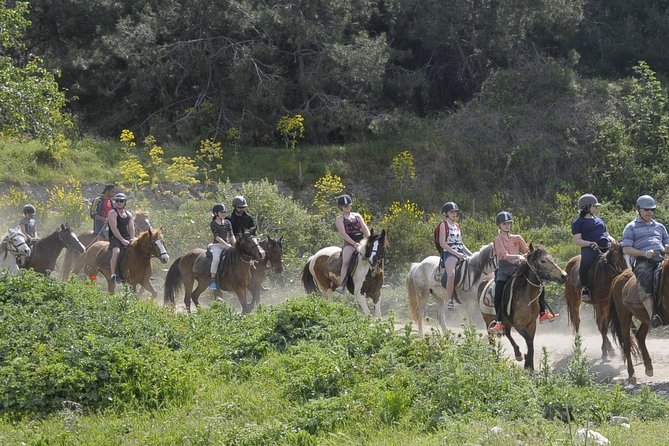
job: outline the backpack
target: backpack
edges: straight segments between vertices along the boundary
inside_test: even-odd
[[[435,246],[440,257],[444,249],[440,246],[439,241],[439,229],[442,224],[445,224],[445,237],[447,240],[449,232],[449,227],[442,219],[435,227],[433,233],[434,231],[434,240]],[[459,227],[459,223],[455,223],[458,227]]]
[[[100,205],[102,200],[102,196],[99,196],[92,200],[89,210],[89,215],[91,219],[95,219],[95,218],[98,213],[98,209]]]

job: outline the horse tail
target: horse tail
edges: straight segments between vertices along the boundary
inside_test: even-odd
[[[164,305],[174,305],[175,301],[175,296],[180,290],[182,286],[183,281],[179,267],[180,262],[183,257],[178,257],[173,263],[170,267],[167,274],[165,279],[164,292]]]
[[[311,258],[306,263],[302,271],[301,278],[303,286],[305,290],[308,294],[313,293],[316,289],[314,278],[309,268]]]
[[[409,310],[412,321],[417,322],[420,320],[418,314],[420,302],[418,290],[414,277],[419,264],[414,262],[411,266],[410,271],[406,277],[406,286],[408,295],[409,303]]]

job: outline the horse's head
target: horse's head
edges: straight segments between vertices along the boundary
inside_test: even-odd
[[[84,253],[86,249],[77,236],[71,229],[68,224],[61,224],[60,228],[57,232],[59,242],[67,249],[72,251],[80,255]]]
[[[372,229],[370,236],[366,240],[364,244],[364,258],[368,260],[371,266],[375,266],[382,261],[385,255],[385,250],[387,246],[386,232],[384,228],[381,233],[375,234]]]
[[[624,255],[622,246],[619,243],[613,242],[608,250],[605,255],[605,260],[608,265],[613,271],[616,275],[628,268],[628,265]]]
[[[163,239],[163,233],[160,229],[153,231],[149,229],[145,232],[144,232],[147,242],[150,246],[149,247],[152,256],[160,260],[160,263],[165,263],[169,262],[170,258],[169,254],[167,254],[167,248],[165,248],[165,242]]]
[[[498,260],[496,255],[495,255],[493,243],[483,246],[468,259],[470,266],[475,270],[478,281],[478,277],[492,273],[498,268]]]
[[[548,280],[560,283],[565,283],[567,276],[566,272],[558,266],[554,259],[545,249],[542,245],[537,245],[536,247],[530,244],[528,253],[526,255],[526,261],[529,268],[538,275],[541,280]]]
[[[133,215],[135,222],[135,231],[137,235],[143,232],[153,229],[149,220],[149,212],[141,210],[136,210]]]
[[[249,256],[254,260],[259,261],[265,259],[265,252],[259,244],[256,238],[256,227],[248,229],[244,229],[242,233],[237,235],[235,245],[241,254]]]
[[[9,228],[7,234],[3,238],[2,243],[6,243],[6,249],[14,254],[18,256],[27,257],[31,256],[31,249],[28,244],[25,236],[20,230]]]
[[[273,267],[276,273],[282,273],[283,269],[282,256],[283,250],[282,245],[282,241],[283,237],[276,239],[272,239],[269,235],[266,239],[260,242],[260,246],[264,249],[266,256],[270,266]]]

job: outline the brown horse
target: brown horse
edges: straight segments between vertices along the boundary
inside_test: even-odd
[[[77,275],[84,269],[84,258],[83,254],[78,254],[68,249],[65,254],[62,267],[61,276],[61,280],[65,281],[68,280],[71,274]],[[135,238],[143,232],[152,229],[149,219],[149,215],[147,211],[138,210],[133,213],[135,221]],[[98,241],[105,241],[106,239],[100,235],[94,235],[92,230],[88,230],[79,234],[78,237],[82,244],[87,247]],[[104,229],[106,230],[106,224]]]
[[[84,253],[85,247],[66,223],[58,229],[47,236],[40,239],[32,245],[32,252],[25,264],[20,266],[24,268],[31,268],[40,273],[48,275],[54,270],[58,256],[64,248],[69,252],[73,251],[76,255],[80,255]]]
[[[334,289],[339,285],[341,264],[341,248],[336,246],[322,248],[308,259],[302,271],[302,281],[304,289],[308,293],[317,292],[330,300],[334,299]],[[346,287],[356,297],[363,312],[370,314],[366,299],[369,295],[362,294],[362,288],[369,271],[376,268],[383,261],[388,243],[385,229],[378,233],[371,232],[370,236],[362,240],[358,251],[356,251],[357,261],[351,261]],[[380,308],[377,308],[377,316],[380,316]]]
[[[249,284],[249,290],[252,296],[252,300],[249,306],[249,311],[252,311],[259,302],[260,296],[260,292],[262,289],[262,284],[265,279],[268,268],[273,268],[275,272],[279,274],[283,272],[283,263],[282,259],[283,251],[282,243],[283,237],[277,239],[273,239],[269,236],[266,238],[259,242],[260,247],[265,251],[265,257],[257,262],[252,270],[252,275]]]
[[[534,246],[530,244],[528,252],[525,256],[526,261],[520,265],[506,286],[504,304],[507,308],[502,321],[506,327],[504,333],[509,340],[513,347],[516,360],[521,362],[523,358],[519,347],[511,335],[511,327],[515,328],[525,340],[527,345],[524,368],[534,371],[534,338],[536,330],[536,323],[539,316],[539,297],[544,287],[544,281],[549,280],[561,283],[565,282],[567,275],[556,263],[552,256],[540,245]],[[489,307],[491,303],[486,303],[487,299],[485,291],[480,294],[479,306],[487,327],[495,319],[494,306],[491,312]]]
[[[601,348],[603,361],[608,361],[610,357],[615,355],[613,347],[608,338],[608,327],[610,300],[609,290],[614,278],[628,268],[628,266],[622,251],[622,246],[614,242],[611,247],[606,253],[602,253],[594,263],[590,270],[592,296],[590,302],[583,302],[593,305],[596,323],[602,338]],[[564,295],[568,308],[568,320],[578,334],[580,326],[580,306],[581,302],[580,291],[579,269],[581,256],[578,255],[570,259],[565,269],[568,277],[565,284]]]
[[[645,294],[640,288],[632,270],[628,269],[614,279],[611,289],[611,309],[609,313],[609,326],[617,344],[621,346],[627,366],[629,383],[635,385],[637,381],[631,357],[632,350],[637,355],[640,351],[643,359],[646,376],[654,376],[653,367],[645,340],[651,325],[651,321],[647,311],[640,300]],[[661,265],[661,277],[660,288],[656,298],[660,300],[659,307],[656,307],[656,311],[666,326],[669,319],[669,260],[664,260]],[[633,327],[632,317],[636,318],[640,323],[632,338]]]
[[[250,284],[254,263],[264,259],[265,253],[255,237],[256,227],[249,229],[245,229],[243,233],[238,235],[234,247],[225,250],[217,271],[217,283],[219,287],[234,291],[239,299],[243,313],[249,313],[252,308],[246,300],[247,290]],[[184,303],[187,311],[190,312],[191,301],[199,308],[199,297],[208,287],[211,281],[210,270],[211,259],[207,258],[205,249],[196,248],[175,260],[171,266],[165,279],[164,294],[164,305],[174,306],[175,296],[181,287],[185,288]],[[197,286],[193,291],[193,285],[197,279]]]
[[[130,245],[121,250],[121,257],[119,258],[118,269],[126,283],[136,292],[138,284],[150,292],[153,298],[157,298],[157,292],[153,287],[150,281],[152,271],[151,258],[156,256],[162,263],[166,263],[170,260],[166,249],[161,230],[159,229],[154,231],[150,230],[144,232],[138,237],[132,239]],[[113,294],[115,290],[115,283],[111,277],[109,241],[97,241],[88,248],[84,257],[84,269],[86,274],[91,280],[95,280],[98,272],[102,272],[108,282],[108,291]]]
[[[375,317],[380,318],[381,314],[380,302],[381,292],[384,282],[384,272],[385,260],[383,259],[374,267],[370,268],[366,276],[361,289],[361,294],[372,300],[374,307],[374,311]],[[348,286],[349,292],[353,293],[352,285],[349,282]]]

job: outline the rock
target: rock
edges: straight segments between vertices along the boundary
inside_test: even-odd
[[[609,440],[601,434],[595,431],[584,428],[580,428],[576,433],[576,440],[585,443],[592,444],[591,442],[599,446],[604,446],[609,445]]]
[[[499,426],[495,426],[490,429],[490,433],[494,435],[498,435],[502,433],[503,432],[502,428],[498,427]]]
[[[629,423],[629,419],[627,417],[621,416],[612,416],[610,422],[614,425],[620,425],[624,423]]]
[[[629,430],[631,428],[630,424],[626,423],[621,423],[620,426],[623,430]]]

